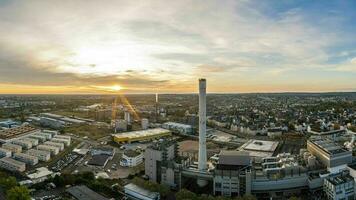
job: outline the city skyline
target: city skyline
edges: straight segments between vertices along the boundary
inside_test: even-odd
[[[356,91],[356,12],[356,2],[352,1],[234,1],[180,1],[176,2],[158,1],[112,1],[104,5],[101,1],[63,1],[59,2],[39,1],[16,1],[0,0],[0,89],[0,94],[91,94],[132,93],[188,93],[197,92],[197,79],[203,77],[209,80],[208,93],[299,92],[329,92]]]

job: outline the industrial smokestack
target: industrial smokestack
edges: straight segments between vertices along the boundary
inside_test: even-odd
[[[206,172],[207,170],[207,163],[206,142],[206,80],[204,79],[199,79],[199,151],[198,164],[198,168],[200,172]],[[200,187],[205,187],[203,186],[207,185],[207,181],[198,178],[197,183]]]

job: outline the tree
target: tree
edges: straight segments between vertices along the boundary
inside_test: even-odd
[[[1,178],[0,181],[0,186],[3,187],[4,190],[7,191],[14,187],[18,185],[17,182],[17,181],[15,177],[10,177],[12,176],[5,178]]]
[[[30,200],[31,198],[31,197],[27,188],[23,186],[16,186],[11,189],[7,191],[6,196],[8,200]]]
[[[176,200],[193,200],[197,199],[197,195],[194,193],[188,190],[184,189],[180,190],[180,191],[176,193]]]
[[[300,198],[293,196],[288,199],[289,200],[300,200]]]

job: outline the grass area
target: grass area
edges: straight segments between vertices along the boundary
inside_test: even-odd
[[[112,132],[113,131],[109,128],[103,127],[99,127],[95,125],[90,125],[86,124],[84,125],[78,125],[74,126],[66,127],[64,131],[67,133],[71,133],[79,136],[82,137],[86,136],[93,139],[97,139],[102,137],[110,135]]]
[[[94,115],[92,113],[86,112],[73,111],[57,110],[58,111],[53,111],[54,114],[63,115],[63,116],[72,117],[74,116],[75,117],[91,119],[95,118],[94,117]]]

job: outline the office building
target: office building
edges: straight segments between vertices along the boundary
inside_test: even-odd
[[[144,156],[142,152],[141,151],[127,150],[123,152],[122,159],[120,161],[120,165],[124,167],[133,167],[138,165],[142,163],[143,161]]]
[[[38,145],[39,143],[38,139],[35,139],[27,137],[27,138],[18,139],[20,140],[28,142],[31,142],[32,146],[33,147]]]
[[[315,139],[309,139],[307,142],[307,148],[309,152],[313,155],[330,170],[335,167],[348,164],[352,162],[352,152],[328,139],[317,139],[313,138]]]
[[[46,137],[40,135],[34,134],[32,135],[30,135],[29,138],[35,139],[42,143],[46,141],[47,141]]]
[[[342,172],[335,174],[330,175],[330,176],[325,179],[324,180],[323,191],[324,191],[326,195],[328,200],[353,200],[355,197],[355,182],[354,178],[350,175],[348,171],[342,171]]]

